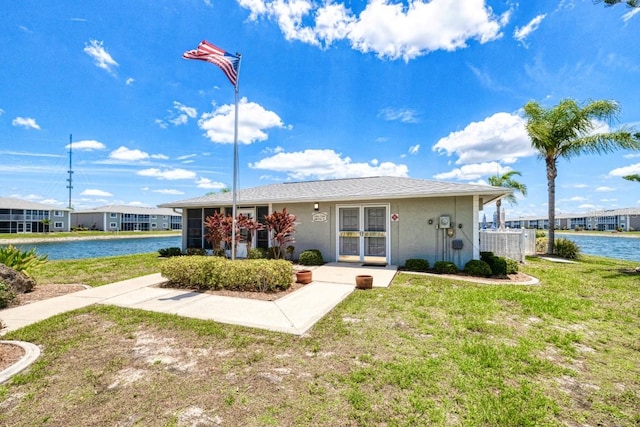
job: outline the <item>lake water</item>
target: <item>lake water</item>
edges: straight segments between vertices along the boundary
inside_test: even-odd
[[[181,236],[161,237],[129,238],[116,239],[88,240],[49,242],[22,244],[17,244],[14,246],[28,250],[35,247],[38,254],[42,255],[49,254],[48,260],[93,258],[155,252],[162,248],[173,247],[181,247]]]
[[[561,233],[555,232],[556,238],[561,237],[574,241],[579,246],[582,253],[586,254],[606,257],[632,261],[640,261],[640,238],[624,237],[618,237],[583,235],[576,233]]]

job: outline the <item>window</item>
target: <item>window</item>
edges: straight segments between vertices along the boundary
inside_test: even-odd
[[[54,213],[54,217],[62,217],[64,216],[63,212],[59,210],[55,210]]]
[[[116,229],[117,227],[117,223],[115,222],[110,222],[109,227],[112,229]]]
[[[166,222],[164,222],[162,226],[164,230],[165,229],[168,229],[168,223]]]
[[[151,228],[155,229],[156,227],[157,229],[157,224],[155,223],[151,223]]]
[[[157,219],[156,215],[152,215],[151,218],[153,220]]]
[[[117,218],[117,213],[112,212],[111,214],[110,212],[110,218]]]
[[[63,222],[54,222],[54,228],[59,229],[63,228]]]

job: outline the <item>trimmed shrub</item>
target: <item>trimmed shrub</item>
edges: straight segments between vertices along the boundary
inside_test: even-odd
[[[434,272],[438,273],[439,274],[455,274],[459,271],[457,267],[454,263],[446,261],[437,261],[434,265]]]
[[[11,287],[0,281],[0,309],[5,308],[17,297],[15,290]]]
[[[554,241],[554,254],[567,259],[578,259],[580,255],[580,249],[578,245],[574,241],[567,239],[559,238]]]
[[[547,234],[545,231],[541,230],[536,230],[535,234],[536,238],[544,238],[548,235]]]
[[[506,262],[506,269],[507,274],[516,274],[519,270],[519,263],[516,261],[509,258],[505,258]]]
[[[31,272],[36,268],[46,263],[47,261],[48,255],[40,256],[36,253],[36,249],[35,247],[30,250],[22,250],[12,245],[9,245],[5,247],[0,247],[0,263],[1,263],[14,270],[24,273],[26,276],[31,277]]]
[[[191,256],[202,256],[206,255],[206,250],[203,248],[187,248],[186,253],[186,255]]]
[[[471,260],[466,263],[463,270],[463,272],[472,276],[484,277],[488,277],[492,275],[492,271],[490,266],[484,261],[480,260]]]
[[[175,286],[199,290],[212,290],[223,289],[240,291],[263,292],[272,292],[289,289],[293,280],[293,268],[290,262],[282,260],[272,260],[258,259],[230,261],[219,257],[193,256],[191,257],[176,257],[165,260],[161,265],[161,274]]]
[[[505,276],[507,273],[507,260],[503,257],[499,257],[495,256],[492,252],[480,252],[481,260],[487,263],[491,270],[492,275],[499,276]]]
[[[181,248],[177,247],[170,247],[168,248],[162,248],[158,250],[160,256],[165,257],[169,257],[178,256],[182,255],[182,251]]]
[[[263,248],[257,247],[255,248],[251,248],[248,253],[247,258],[250,259],[263,259],[267,258],[267,251]]]
[[[424,259],[407,259],[403,268],[408,271],[425,272],[429,269],[430,265],[428,260]]]
[[[325,264],[320,250],[316,249],[308,249],[310,250],[305,250],[300,253],[299,260],[299,264],[304,265],[320,265]]]

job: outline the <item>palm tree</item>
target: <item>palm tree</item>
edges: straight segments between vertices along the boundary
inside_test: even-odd
[[[592,153],[599,154],[611,152],[618,149],[640,150],[640,139],[638,134],[633,135],[629,129],[622,127],[615,131],[602,133],[594,133],[598,126],[597,121],[605,121],[610,123],[616,119],[620,109],[616,101],[602,100],[591,101],[582,107],[572,99],[564,99],[556,106],[546,109],[542,107],[535,101],[531,101],[524,106],[524,112],[527,119],[526,129],[531,139],[532,147],[538,151],[539,158],[545,159],[548,190],[548,204],[549,236],[547,253],[552,254],[554,246],[555,206],[555,180],[558,173],[557,168],[558,158],[570,159],[581,154]]]
[[[633,174],[631,175],[623,176],[623,177],[625,180],[634,181],[640,182],[640,174]]]
[[[519,192],[526,197],[527,191],[526,185],[517,181],[512,177],[515,175],[521,176],[521,173],[517,171],[510,171],[500,176],[500,175],[489,176],[488,180],[490,185],[498,187],[502,187],[512,189]],[[517,200],[513,193],[503,198],[511,204],[517,204]],[[500,218],[500,211],[502,199],[498,199],[496,202],[496,209],[498,213],[498,217]]]
[[[628,7],[633,8],[639,8],[640,6],[640,0],[626,0],[625,2]],[[618,4],[622,2],[622,0],[603,0],[605,4],[607,6],[612,6]],[[600,3],[602,0],[594,0],[594,3]]]

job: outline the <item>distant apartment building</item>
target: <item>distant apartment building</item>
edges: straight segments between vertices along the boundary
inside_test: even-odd
[[[640,208],[619,208],[621,209],[601,210],[578,214],[557,214],[555,220],[555,229],[577,229],[607,231],[621,230],[626,231],[640,230]],[[516,219],[509,219],[505,221],[505,226],[509,228],[522,228],[545,229],[549,229],[549,222],[547,216],[541,217],[529,216]],[[489,222],[489,226],[493,225]]]
[[[168,208],[156,208],[138,207],[122,205],[109,205],[85,210],[77,211],[71,213],[71,224],[72,228],[81,228],[90,230],[109,231],[113,232],[118,231],[143,231],[166,230],[182,230],[182,217],[180,213]]]
[[[40,203],[22,200],[15,198],[0,198],[0,233],[26,233],[57,232],[70,231],[70,209],[62,208]]]

